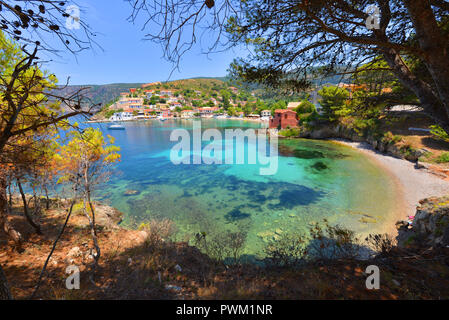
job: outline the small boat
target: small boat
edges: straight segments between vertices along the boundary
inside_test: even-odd
[[[123,125],[119,124],[113,124],[107,127],[109,128],[107,129],[112,130],[125,130],[125,127]]]

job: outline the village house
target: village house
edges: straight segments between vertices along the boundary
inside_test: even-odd
[[[220,109],[217,107],[202,107],[204,108],[199,108],[199,113],[200,113],[202,117],[211,117],[215,111],[217,111]]]
[[[271,116],[271,110],[264,110],[262,111],[261,112],[261,117],[266,117],[270,118]]]
[[[229,88],[234,94],[238,94],[238,89],[235,87],[229,87]]]
[[[161,90],[160,92],[160,96],[165,96],[169,97],[173,96],[173,92],[169,90]]]
[[[158,117],[166,118],[170,117],[170,110],[161,110],[156,112]]]
[[[151,90],[146,90],[145,92],[145,96],[148,100],[149,99],[153,96],[153,91]]]
[[[143,105],[143,99],[141,98],[137,98],[121,97],[121,98],[116,104],[118,108],[126,108],[131,105]]]
[[[182,110],[181,113],[181,118],[190,118],[194,117],[195,112],[192,110]]]
[[[171,104],[171,108],[176,109],[174,108],[180,107],[178,108],[182,108],[182,104],[178,102],[175,102]]]
[[[298,125],[298,120],[296,112],[288,109],[277,109],[273,118],[271,120],[270,118],[269,128],[285,129],[288,127],[292,128],[293,127],[297,127]]]
[[[261,112],[261,120],[265,121],[269,121],[271,116],[271,110],[264,110],[262,111]]]
[[[131,104],[127,107],[130,109],[134,110],[138,110],[143,109],[143,105],[141,104]]]
[[[287,109],[292,110],[296,109],[301,103],[302,102],[289,102],[287,106]]]
[[[111,116],[109,120],[112,121],[126,121],[131,120],[134,118],[132,113],[130,112],[117,112],[119,113],[114,113],[113,116]]]
[[[367,88],[366,84],[356,85],[358,84],[351,84],[339,83],[338,86],[339,88],[343,88],[349,91],[349,98],[351,99],[353,95],[353,91],[354,92],[358,90],[367,90]]]

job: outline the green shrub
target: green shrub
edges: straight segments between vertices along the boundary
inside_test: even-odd
[[[298,137],[300,134],[300,129],[298,128],[288,128],[280,131],[279,134],[283,136],[284,137],[290,138],[291,137]]]
[[[383,143],[394,144],[395,144],[402,141],[402,137],[398,135],[394,135],[389,131],[385,133],[381,140]]]
[[[218,262],[225,263],[226,258],[231,258],[235,264],[238,262],[244,246],[246,240],[247,234],[243,232],[225,232],[214,235],[209,235],[205,232],[202,232],[195,235],[194,245],[198,248],[203,252],[213,259]]]
[[[301,261],[305,259],[307,255],[307,248],[308,238],[301,234],[297,233],[283,233],[278,240],[272,239],[267,245],[264,249],[266,256],[267,261],[271,264],[278,267],[295,267],[299,265]]]
[[[399,148],[400,152],[406,159],[410,160],[414,160],[416,156],[415,157],[416,150],[408,143],[407,143],[403,145]]]
[[[264,250],[268,262],[274,265],[284,267],[289,267],[300,266],[301,263],[310,260],[315,260],[324,261],[340,259],[354,259],[361,255],[360,242],[356,236],[354,231],[337,226],[330,226],[325,218],[322,223],[314,223],[309,229],[308,233],[303,234],[297,233],[285,233],[277,239],[272,239],[267,245]]]
[[[323,224],[315,223],[310,229],[311,240],[309,246],[309,254],[311,258],[323,260],[348,259],[353,259],[360,255],[359,240],[356,236],[355,232],[351,230],[343,228],[337,225],[333,226],[329,225],[327,220],[323,218]]]
[[[397,244],[395,238],[388,234],[378,234],[372,235],[370,234],[365,240],[368,246],[374,250],[376,252],[384,254],[388,254]]]
[[[295,110],[298,114],[308,114],[316,112],[316,108],[315,105],[307,100],[303,100],[300,104]]]
[[[444,129],[437,125],[433,125],[429,127],[430,129],[430,133],[437,139],[449,142],[449,135]]]
[[[443,153],[439,156],[437,157],[435,161],[438,163],[445,163],[449,162],[449,152],[444,152],[446,153]]]
[[[150,248],[155,249],[160,248],[163,243],[169,240],[176,234],[177,230],[176,226],[174,222],[168,219],[163,219],[161,220],[151,220],[148,222],[140,224],[138,229],[146,232],[147,236],[145,240],[145,245]]]
[[[298,114],[299,122],[301,124],[307,124],[313,121],[314,121],[318,120],[319,116],[320,115],[316,112],[311,112],[313,113],[308,113]]]

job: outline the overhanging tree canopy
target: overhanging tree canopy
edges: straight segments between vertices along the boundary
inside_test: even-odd
[[[166,58],[178,64],[182,54],[196,43],[203,33],[215,31],[216,41],[208,50],[245,44],[252,49],[248,57],[238,60],[233,67],[235,73],[247,80],[256,81],[274,86],[287,85],[300,88],[307,84],[306,75],[312,66],[329,66],[329,71],[340,65],[358,66],[381,57],[387,62],[387,67],[399,80],[402,84],[417,96],[426,113],[449,132],[449,44],[448,25],[449,2],[442,0],[291,0],[227,0],[207,1],[201,0],[188,1],[132,0],[133,11],[131,19],[135,21],[140,13],[145,13],[147,19],[145,26],[150,32],[147,37],[163,44]],[[365,10],[373,4],[379,9],[378,29],[368,29],[366,22],[372,15]],[[428,79],[417,74],[406,61],[418,60],[430,76]]]

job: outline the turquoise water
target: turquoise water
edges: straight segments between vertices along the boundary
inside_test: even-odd
[[[189,241],[197,231],[215,234],[226,230],[247,232],[244,254],[261,256],[263,247],[269,239],[292,230],[305,230],[311,222],[317,222],[325,218],[332,224],[339,224],[363,233],[380,231],[392,209],[395,196],[393,185],[386,173],[356,150],[330,142],[309,140],[279,140],[279,160],[277,174],[264,176],[259,174],[260,164],[228,165],[175,165],[170,160],[170,150],[177,142],[170,141],[170,133],[177,128],[192,129],[192,120],[168,120],[164,122],[153,121],[126,123],[126,131],[109,131],[104,124],[99,125],[105,132],[116,138],[116,144],[121,147],[122,160],[107,185],[98,190],[96,196],[125,213],[124,225],[135,225],[153,218],[169,218],[175,222],[179,231],[177,236],[179,240]],[[234,120],[210,120],[202,120],[202,128],[216,128],[221,132],[228,128],[259,128],[259,123]],[[135,195],[126,195],[126,190],[134,190]],[[229,141],[223,142],[229,149]],[[212,143],[222,144],[223,140]]]

